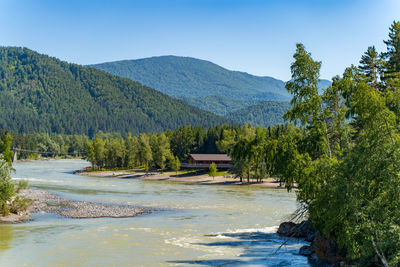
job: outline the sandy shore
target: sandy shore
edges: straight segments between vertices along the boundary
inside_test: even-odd
[[[273,178],[264,179],[262,182],[258,183],[253,182],[249,183],[244,179],[242,184],[239,179],[228,177],[221,176],[211,177],[206,174],[194,174],[190,173],[186,174],[180,174],[179,172],[177,176],[175,172],[166,172],[162,173],[156,172],[151,172],[146,175],[146,173],[140,171],[136,172],[122,171],[99,171],[97,172],[77,172],[77,174],[98,177],[114,177],[126,179],[135,179],[135,178],[144,180],[153,181],[165,181],[185,183],[195,184],[214,185],[232,185],[249,186],[253,186],[271,188],[284,189],[284,185],[280,186],[279,181]]]

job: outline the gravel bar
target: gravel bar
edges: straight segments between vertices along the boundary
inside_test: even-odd
[[[31,199],[32,203],[28,210],[29,213],[44,212],[49,212],[58,214],[70,218],[91,218],[110,217],[115,218],[134,217],[145,213],[149,213],[152,211],[146,208],[142,208],[126,205],[115,205],[101,204],[83,201],[76,201],[59,197],[52,193],[44,190],[36,189],[26,189],[21,191],[18,195]]]

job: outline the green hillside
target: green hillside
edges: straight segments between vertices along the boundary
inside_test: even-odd
[[[283,81],[270,77],[260,77],[237,71],[231,71],[208,61],[188,57],[166,56],[162,56],[133,60],[127,60],[91,65],[94,67],[117,75],[135,80],[171,96],[182,96],[194,98],[216,95],[228,97],[234,100],[251,100],[255,99],[274,100],[289,100],[289,95],[284,87],[285,83]]]
[[[265,125],[266,121],[262,117],[266,114],[247,114],[244,112],[251,112],[262,111],[258,108],[250,108],[246,111],[242,110],[248,107],[258,104],[263,101],[280,101],[271,106],[277,108],[276,112],[268,111],[277,114],[287,107],[283,104],[283,108],[278,106],[291,98],[285,88],[285,82],[271,77],[261,77],[252,75],[242,72],[228,70],[211,62],[188,57],[165,56],[132,60],[127,60],[91,65],[94,67],[117,75],[135,80],[171,96],[180,99],[189,104],[222,116],[232,113],[229,117],[236,116],[241,119],[245,117],[250,119],[247,122],[259,125]],[[327,80],[321,80],[320,85],[320,91],[328,86],[332,83]],[[281,122],[281,118],[274,120]]]
[[[225,116],[226,114],[230,113],[239,109],[245,108],[259,103],[259,100],[235,100],[225,97],[217,95],[210,95],[212,96],[193,98],[195,97],[180,97],[180,99],[189,104],[193,106],[199,107],[201,109],[209,111],[219,115]]]
[[[266,127],[271,126],[277,124],[284,124],[283,115],[290,107],[290,102],[263,101],[261,103],[229,113],[226,117],[241,123],[249,123],[258,126]]]
[[[0,129],[5,129],[17,132],[49,132],[70,134],[75,133],[92,135],[100,130],[107,132],[117,131],[123,134],[130,132],[134,134],[142,132],[152,132],[175,128],[185,125],[202,125],[207,126],[229,122],[228,120],[210,113],[188,105],[181,101],[169,97],[151,88],[142,85],[129,79],[118,77],[96,69],[68,63],[55,58],[40,54],[26,48],[6,47],[0,47]]]

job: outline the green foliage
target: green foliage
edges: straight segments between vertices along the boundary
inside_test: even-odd
[[[191,105],[199,108],[205,110],[212,112],[219,115],[226,116],[229,114],[242,109],[245,109],[251,106],[256,105],[263,101],[263,99],[250,99],[252,100],[234,99],[228,98],[227,96],[215,95],[209,95],[211,96],[200,97],[196,97],[182,96],[178,97],[185,102]],[[278,98],[278,97],[272,95],[270,98],[266,96],[266,99],[279,100],[289,100],[285,97]],[[274,102],[269,100],[267,101]]]
[[[308,212],[309,217],[316,228],[324,235],[335,239],[343,256],[361,266],[398,266],[400,262],[400,153],[399,100],[400,78],[398,74],[400,58],[400,23],[394,22],[390,29],[389,38],[382,62],[374,47],[370,47],[361,60],[359,68],[351,67],[346,69],[342,77],[334,76],[333,83],[320,98],[316,95],[315,84],[317,65],[303,48],[299,46],[292,66],[293,82],[287,87],[295,94],[292,102],[293,108],[288,113],[287,118],[300,120],[303,124],[302,133],[305,137],[282,136],[278,141],[278,161],[286,162],[286,167],[278,163],[277,167],[289,190],[296,184],[298,200]]]
[[[284,123],[283,115],[290,109],[290,104],[287,102],[262,101],[261,103],[244,108],[230,113],[226,115],[226,117],[240,123],[248,123],[257,126],[266,127]]]
[[[394,79],[400,79],[400,21],[394,21],[391,26],[389,30],[389,39],[383,42],[387,45],[387,52],[383,53],[383,57],[387,62],[383,77],[386,82],[390,83]]]
[[[176,176],[177,175],[179,170],[180,170],[181,163],[178,157],[171,155],[169,163],[170,164],[170,168],[175,172],[176,172]]]
[[[11,168],[8,163],[4,160],[4,158],[2,154],[0,154],[0,207],[2,210],[4,216],[8,215],[8,211],[7,202],[11,200],[12,196],[15,194],[14,189],[14,185],[11,180]]]
[[[9,211],[12,213],[25,212],[31,204],[33,202],[30,199],[18,196],[16,196],[11,202],[9,207]]]
[[[358,114],[363,123],[363,127],[357,141],[357,145],[344,156],[343,160],[332,169],[332,173],[324,186],[310,207],[310,216],[321,231],[326,235],[334,233],[340,246],[349,259],[360,259],[362,264],[376,264],[387,260],[390,265],[397,266],[399,262],[400,228],[400,215],[399,211],[400,203],[399,189],[400,185],[400,134],[396,124],[396,115],[385,107],[383,97],[364,84],[359,84],[356,89],[355,98]]]
[[[379,84],[379,75],[382,73],[383,69],[384,62],[381,58],[381,57],[378,53],[375,48],[375,46],[370,46],[362,57],[361,57],[359,69],[361,74],[365,75],[366,82],[376,90],[378,90]]]
[[[321,65],[321,62],[314,61],[311,57],[311,54],[306,51],[304,45],[300,44],[296,44],[297,49],[293,57],[295,60],[291,66],[292,80],[286,83],[286,88],[293,96],[291,102],[292,108],[285,114],[285,118],[295,122],[299,121],[304,125],[312,125],[316,123],[317,117],[321,111],[322,100],[318,94],[319,73]]]
[[[258,77],[246,73],[228,70],[210,62],[188,57],[162,56],[135,60],[127,60],[97,64],[91,66],[110,73],[131,79],[153,88],[168,95],[178,97],[182,96],[194,98],[215,95],[229,97],[235,100],[250,100],[254,99],[277,100],[286,100],[288,95],[284,88],[285,82],[269,77]]]
[[[166,166],[166,161],[168,157],[169,157],[171,153],[169,140],[168,139],[165,134],[166,133],[160,133],[162,134],[152,136],[151,141],[152,150],[154,155],[154,160],[157,166],[161,171],[162,172],[165,170]]]
[[[21,191],[20,190],[24,189],[28,189],[30,187],[29,185],[29,181],[27,180],[19,180],[18,184],[16,186],[16,190],[15,190],[17,193]]]
[[[139,159],[141,160],[140,164],[145,166],[145,170],[148,171],[152,165],[153,157],[153,153],[151,149],[150,142],[150,138],[149,136],[145,134],[141,134],[139,137]]]
[[[259,77],[240,72],[227,70],[210,62],[196,59],[171,56],[164,56],[133,60],[128,60],[98,64],[93,67],[124,77],[132,79],[166,94],[178,98],[195,107],[221,115],[238,122],[252,124],[265,127],[279,123],[283,123],[282,115],[289,108],[287,103],[278,101],[288,101],[290,96],[285,89],[285,82],[269,77]],[[320,89],[328,87],[330,82],[322,79],[318,85]]]
[[[0,105],[2,109],[0,116],[0,129],[7,129],[14,132],[23,133],[38,132],[72,134],[84,134],[92,138],[98,131],[113,132],[117,131],[124,135],[130,132],[136,135],[142,132],[158,132],[169,129],[174,129],[184,125],[200,125],[209,126],[229,122],[228,120],[208,112],[202,111],[131,80],[112,75],[96,69],[67,63],[54,58],[39,54],[26,48],[0,47]]]
[[[13,152],[11,151],[12,137],[10,133],[8,133],[4,136],[3,141],[2,143],[0,139],[0,152],[3,156],[4,160],[9,164],[10,167],[12,164]]]
[[[216,164],[213,162],[212,162],[209,167],[209,171],[208,175],[213,177],[213,180],[216,175],[217,177],[217,174],[218,170]]]

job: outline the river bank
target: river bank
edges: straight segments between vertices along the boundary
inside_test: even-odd
[[[5,223],[19,223],[28,220],[31,213],[41,213],[45,212],[54,213],[69,218],[99,218],[106,217],[119,218],[134,217],[144,213],[149,213],[152,211],[146,208],[142,208],[126,205],[109,205],[84,201],[76,201],[69,199],[59,197],[52,193],[44,190],[36,189],[25,189],[20,191],[17,195],[32,200],[31,204],[25,212],[18,214],[11,214],[8,216],[0,218],[0,222]]]
[[[143,171],[89,171],[91,172],[83,171],[78,171],[74,174],[96,177],[106,177],[110,178],[131,179],[139,179],[147,181],[164,181],[182,183],[192,184],[211,185],[227,185],[250,186],[270,188],[279,189],[285,189],[284,185],[280,185],[279,181],[274,178],[269,178],[265,179],[261,182],[253,182],[247,183],[247,180],[245,178],[242,183],[238,178],[232,178],[231,176],[221,175],[212,177],[207,174],[201,173],[178,173],[178,175],[174,172],[166,172],[162,173],[158,172],[151,172],[147,173]]]

